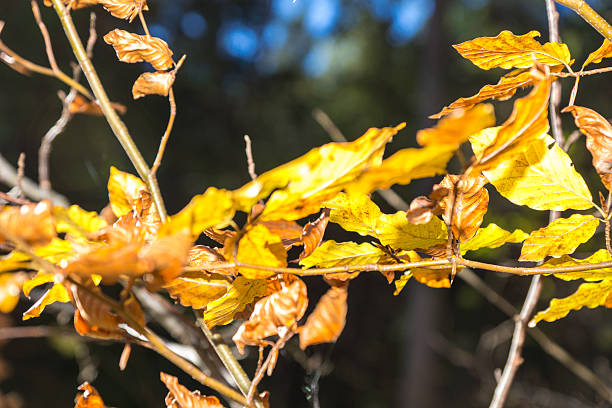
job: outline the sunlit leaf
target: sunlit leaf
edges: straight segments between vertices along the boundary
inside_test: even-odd
[[[71,301],[71,297],[68,291],[62,284],[58,283],[54,283],[54,285],[43,295],[39,299],[35,304],[30,307],[27,311],[23,313],[23,320],[28,320],[28,319],[40,316],[45,307],[55,302],[59,302],[66,303]]]
[[[139,202],[142,193],[147,191],[145,183],[139,178],[131,174],[119,170],[111,166],[109,179],[107,188],[108,188],[110,204],[116,217],[120,217],[133,210],[140,211],[136,207]]]
[[[514,203],[520,205],[524,205],[537,210],[555,210],[562,211],[568,209],[584,210],[593,207],[591,194],[582,176],[576,171],[570,158],[553,140],[550,136],[532,141],[525,150],[515,155],[511,159],[502,162],[496,167],[483,172],[489,181],[495,186],[499,193]],[[482,145],[487,143],[487,139],[492,138],[499,128],[490,128],[471,138],[473,151],[481,151]]]
[[[313,311],[309,316],[304,326],[300,327],[299,335],[300,347],[302,350],[311,345],[336,341],[342,332],[346,322],[347,307],[347,297],[348,291],[346,286],[342,287],[333,287],[328,290],[319,301]]]
[[[482,248],[496,248],[508,243],[519,243],[526,239],[530,235],[517,228],[512,232],[507,231],[492,223],[483,228],[480,228],[472,238],[462,243],[460,248],[463,255],[468,251],[475,251]]]
[[[178,300],[184,306],[191,307],[195,309],[204,309],[209,303],[218,299],[225,295],[232,283],[227,277],[219,274],[212,274],[204,272],[186,272],[168,283],[165,287],[173,298]]]
[[[24,282],[28,279],[28,274],[21,272],[15,273],[4,273],[0,274],[0,313],[10,313],[16,306],[19,300],[21,289]]]
[[[98,0],[63,0],[64,5],[70,5],[71,9],[75,10],[86,7],[92,6],[98,4]],[[53,3],[52,4],[52,0],[43,0],[44,5],[48,7],[52,7]]]
[[[374,264],[378,262],[385,254],[381,249],[369,243],[358,244],[354,242],[338,242],[332,240],[324,242],[311,255],[300,260],[300,264],[306,268],[315,266],[320,267],[328,267],[349,265]]]
[[[338,224],[347,231],[357,232],[362,235],[376,236],[376,224],[382,213],[377,205],[365,194],[354,193],[350,194],[340,193],[333,199],[324,203],[326,207],[331,209],[330,214],[330,221]]]
[[[586,135],[586,145],[593,158],[592,162],[594,167],[600,176],[604,185],[608,190],[612,189],[612,125],[598,113],[588,108],[577,106],[571,106],[562,110],[565,112],[570,111],[574,117],[576,125],[582,133]]]
[[[227,292],[224,296],[212,302],[208,303],[206,311],[204,314],[204,320],[209,327],[213,327],[217,325],[224,325],[230,323],[233,319],[235,314],[241,311],[256,298],[263,296],[266,292],[267,284],[265,279],[249,280],[239,275],[232,283]]]
[[[571,64],[571,57],[567,45],[553,42],[542,44],[533,38],[541,36],[538,31],[531,31],[523,35],[517,35],[505,30],[495,37],[481,37],[452,46],[464,57],[468,59],[478,67],[487,70],[493,68],[528,68],[534,64],[534,59],[538,63],[553,66],[558,65]]]
[[[269,220],[259,222],[266,227],[271,233],[281,238],[283,244],[287,247],[295,245],[302,245],[302,239],[303,227],[294,221],[280,220]]]
[[[450,115],[438,121],[435,127],[419,130],[417,133],[417,141],[421,146],[438,145],[447,145],[457,147],[468,140],[469,136],[495,124],[494,110],[492,104],[480,104],[468,110],[456,110]]]
[[[439,269],[419,268],[415,268],[410,271],[414,279],[421,283],[433,288],[450,288],[451,285],[449,277],[452,271],[452,268]]]
[[[171,71],[169,72],[153,72],[155,73],[146,72],[140,75],[135,82],[132,88],[132,93],[133,99],[138,99],[147,95],[155,95],[168,96],[169,91],[173,84],[175,79],[175,72]]]
[[[135,17],[143,10],[149,10],[145,0],[97,0],[109,13],[115,17],[129,20],[131,23]]]
[[[413,249],[426,249],[435,245],[441,244],[447,242],[447,233],[446,226],[443,221],[435,217],[428,223],[420,225],[414,225],[407,220],[405,212],[400,211],[394,214],[384,214],[378,219],[376,230],[376,234],[383,245],[388,245],[396,249],[412,250]]]
[[[588,65],[592,63],[599,63],[605,58],[612,58],[612,43],[608,39],[604,39],[603,44],[595,51],[589,54],[588,58],[584,62],[582,67],[583,69]]]
[[[77,389],[84,392],[77,395],[75,399],[75,408],[107,408],[97,390],[87,382],[82,383]]]
[[[287,267],[287,254],[283,244],[281,238],[273,234],[264,226],[260,224],[249,229],[245,235],[239,240],[236,261],[241,263],[262,265],[272,267]],[[239,272],[245,277],[249,279],[260,279],[274,276],[275,272],[266,271],[243,267],[239,267]]]
[[[76,94],[74,98],[70,103],[68,107],[69,112],[73,114],[84,114],[96,116],[103,116],[104,114],[100,105],[95,101],[91,101],[87,99],[79,94]],[[111,102],[111,105],[116,112],[122,115],[126,113],[127,107],[119,103]]]
[[[217,398],[213,396],[202,396],[199,391],[190,391],[185,387],[179,383],[177,378],[162,372],[160,372],[160,377],[163,383],[165,384],[169,391],[165,399],[166,408],[223,408],[223,406]]]
[[[593,308],[604,305],[609,294],[612,289],[612,280],[604,280],[597,283],[585,283],[581,284],[576,292],[567,297],[559,299],[552,299],[548,308],[536,314],[530,322],[529,325],[533,327],[540,321],[543,320],[550,322],[560,319],[568,315],[571,310],[579,310],[584,307]]]
[[[113,46],[120,61],[128,63],[145,62],[149,62],[157,70],[167,70],[173,66],[172,53],[166,42],[159,38],[135,34],[119,29],[114,29],[103,37],[105,42]]]
[[[528,238],[524,241],[521,252],[520,261],[537,261],[542,260],[548,256],[557,257],[564,255],[573,253],[579,245],[589,240],[593,235],[600,221],[591,215],[575,214],[568,218],[559,218],[550,223],[549,225],[538,230],[533,231]]]
[[[55,218],[57,232],[65,233],[70,235],[72,239],[87,240],[89,234],[99,230],[107,226],[107,222],[95,212],[89,212],[76,205],[73,205],[68,208],[57,206],[53,207],[53,214]]]
[[[321,244],[325,230],[329,221],[330,209],[324,207],[319,218],[313,222],[310,222],[305,225],[303,231],[301,238],[304,246],[303,250],[299,257],[300,260],[308,256]]]
[[[14,235],[29,245],[34,246],[43,246],[49,243],[56,235],[55,222],[51,210],[52,207],[50,201],[41,201],[41,202],[12,207],[7,206],[0,209],[0,242],[7,238],[2,235],[3,230]]]
[[[600,249],[590,256],[584,259],[578,259],[565,255],[558,258],[554,258],[550,259],[540,266],[543,267],[541,268],[585,265],[612,261],[612,257],[606,249]],[[583,279],[587,281],[598,281],[611,278],[612,276],[612,268],[606,268],[600,269],[586,271],[557,273],[553,275],[557,278],[568,281],[580,279]]]

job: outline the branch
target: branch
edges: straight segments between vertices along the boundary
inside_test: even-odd
[[[612,41],[612,26],[594,10],[583,0],[555,0],[556,2],[569,8],[575,12],[602,35],[610,41]]]
[[[79,37],[68,9],[67,10],[61,0],[52,0],[54,8],[59,18],[76,57],[107,120],[113,132],[121,144],[137,171],[139,175],[145,182],[152,196],[162,223],[167,219],[167,215],[159,187],[155,178],[151,177],[150,170],[141,153],[135,144],[126,127],[112,106],[110,101],[93,65],[87,55],[82,42]]]

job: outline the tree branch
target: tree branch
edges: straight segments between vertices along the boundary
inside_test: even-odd
[[[602,35],[610,41],[612,41],[612,26],[594,10],[590,7],[586,1],[582,0],[555,0],[556,2],[569,8],[575,12]]]

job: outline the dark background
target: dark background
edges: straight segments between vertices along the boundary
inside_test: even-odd
[[[166,39],[177,57],[188,54],[174,87],[179,112],[158,179],[170,214],[175,212],[208,186],[236,188],[249,180],[242,135],[250,134],[258,173],[268,170],[330,140],[311,114],[318,107],[329,115],[350,141],[369,128],[408,123],[397,136],[387,151],[415,145],[415,130],[435,124],[426,117],[459,97],[473,95],[484,83],[495,83],[502,70],[482,71],[460,57],[450,46],[479,36],[494,36],[506,28],[519,35],[535,29],[548,36],[544,0],[354,0],[277,0],[231,1],[151,0],[147,20],[153,34]],[[274,375],[259,386],[272,392],[272,406],[308,407],[318,398],[321,407],[475,407],[488,405],[494,386],[494,369],[504,366],[512,328],[509,319],[459,278],[450,290],[428,288],[412,281],[394,298],[393,289],[379,274],[364,274],[351,284],[347,325],[337,344],[313,347],[301,355],[293,342],[286,347]],[[87,379],[96,386],[110,407],[162,406],[165,389],[159,380],[160,369],[178,376],[177,370],[150,351],[136,348],[124,373],[117,368],[121,345],[90,342],[70,335],[7,342],[0,347],[0,392],[17,394],[26,407],[72,407],[77,385]],[[100,210],[107,202],[106,182],[110,165],[135,172],[103,118],[77,115],[54,144],[51,159],[52,187],[88,210]],[[56,120],[62,107],[55,93],[64,86],[56,80],[34,74],[28,78],[0,64],[0,153],[13,164],[21,151],[26,153],[26,176],[36,179],[36,159],[41,137]],[[524,351],[525,363],[518,372],[507,407],[608,407],[592,390],[528,339]],[[132,102],[131,85],[146,65],[117,63],[113,50],[99,39],[93,61],[111,99],[129,107],[123,119],[146,159],[152,162],[169,113],[166,99],[154,96]],[[611,376],[612,327],[609,310],[574,312],[561,322],[540,324],[542,329],[609,384]],[[29,1],[0,1],[0,19],[7,22],[1,39],[20,55],[47,66],[42,39],[31,14]],[[546,225],[547,214],[511,205],[490,187],[491,205],[484,224],[495,222],[506,229],[521,228],[527,231]],[[560,31],[579,67],[587,54],[601,45],[602,37],[568,10],[561,7]],[[576,103],[594,108],[607,117],[612,116],[610,76],[584,78]],[[530,279],[478,272],[484,280],[520,308]],[[23,300],[11,316],[1,316],[1,325],[71,325],[69,311],[53,306],[41,318],[21,324],[20,315],[34,300]],[[43,16],[53,39],[55,54],[64,72],[69,73],[73,56],[53,10],[44,7]],[[581,138],[569,152],[596,195],[602,188]],[[567,295],[578,285],[546,278],[538,310],[545,308],[550,297]],[[99,37],[115,27],[142,32],[137,20],[131,26],[97,8]],[[504,263],[519,256],[517,247],[476,253],[475,258]],[[395,188],[406,201],[427,192],[437,178]],[[607,19],[612,21],[612,1],[588,1]],[[87,37],[88,11],[72,13],[83,38]],[[326,287],[318,278],[308,281],[312,305]],[[495,103],[499,124],[509,115],[512,102]],[[578,256],[601,246],[602,234],[578,249]],[[326,238],[353,239],[331,227]],[[574,129],[572,121],[563,117],[566,136]],[[246,366],[253,373],[255,352],[249,354]],[[198,385],[182,375],[181,382],[194,390]],[[564,84],[563,103],[568,101],[570,82]],[[297,362],[309,358],[309,369]],[[375,197],[385,211],[394,211]]]

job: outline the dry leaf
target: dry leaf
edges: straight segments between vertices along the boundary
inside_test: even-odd
[[[71,9],[74,10],[91,6],[96,5],[98,4],[98,0],[63,0],[64,5],[70,5]],[[52,7],[53,5],[52,0],[43,0],[44,5],[48,7]]]
[[[178,300],[184,306],[191,307],[194,309],[202,309],[210,303],[224,296],[228,291],[232,283],[227,277],[219,274],[202,272],[186,272],[168,283],[164,286],[173,298]]]
[[[90,101],[81,95],[80,94],[76,94],[73,100],[68,107],[69,112],[73,114],[85,114],[97,116],[103,116],[104,114],[99,104],[95,101]],[[111,105],[115,110],[118,113],[122,115],[126,113],[127,107],[119,103],[112,102]]]
[[[204,317],[206,324],[210,327],[227,324],[233,321],[236,314],[243,311],[243,309],[257,298],[263,297],[267,290],[267,281],[264,279],[251,280],[247,279],[242,276],[238,276],[231,284],[226,294],[220,298],[212,302],[208,303]]]
[[[75,408],[107,408],[97,390],[87,382],[82,383],[77,389],[84,392],[76,396],[75,401]]]
[[[438,121],[435,127],[417,131],[417,141],[421,146],[436,145],[448,145],[456,148],[468,139],[472,134],[476,133],[485,128],[495,124],[494,110],[492,104],[480,104],[468,110],[457,110],[448,116]]]
[[[603,183],[608,190],[612,189],[612,125],[598,113],[588,108],[577,106],[570,106],[563,109],[563,112],[571,112],[574,117],[576,125],[582,133],[586,135],[586,145],[593,157],[592,163],[601,178]]]
[[[169,391],[165,399],[166,408],[223,408],[223,406],[215,396],[202,396],[198,390],[192,392],[178,382],[177,378],[162,372],[160,372],[160,379],[165,384]]]
[[[434,216],[442,215],[443,209],[440,203],[449,193],[449,189],[441,185],[434,185],[432,192],[429,197],[421,196],[415,198],[411,203],[408,210],[406,212],[406,219],[411,223],[417,225],[429,223]]]
[[[118,59],[123,62],[130,63],[143,62],[145,61],[151,63],[156,70],[167,70],[173,66],[172,53],[166,42],[161,39],[155,37],[151,37],[135,34],[119,29],[115,29],[104,36],[104,41],[113,46],[117,54]]]
[[[269,221],[261,221],[260,223],[266,227],[271,233],[281,238],[283,244],[287,249],[294,245],[302,245],[302,237],[303,227],[298,224],[294,221],[280,220],[271,220]]]
[[[6,239],[2,235],[2,230],[16,236],[29,245],[34,246],[43,246],[49,243],[56,235],[55,223],[52,214],[52,206],[50,202],[45,200],[38,203],[33,203],[15,207],[8,207],[0,208],[0,243]]]
[[[280,237],[273,235],[263,224],[258,224],[248,230],[246,234],[239,240],[236,258],[236,262],[247,264],[261,265],[272,267],[287,267],[287,253]],[[277,272],[243,267],[238,267],[239,272],[248,279],[260,279],[267,278],[276,274]]]
[[[330,212],[330,208],[324,208],[321,213],[320,217],[316,221],[307,223],[304,227],[301,238],[304,245],[304,248],[299,257],[299,261],[308,256],[321,244],[325,230],[329,221]]]
[[[123,19],[128,19],[130,23],[137,16],[139,12],[149,10],[145,0],[97,0],[97,2],[103,6],[109,13],[115,17]]]
[[[305,325],[301,327],[299,332],[300,348],[303,349],[310,345],[329,342],[335,342],[342,332],[346,322],[347,307],[347,287],[332,287],[327,292],[319,301],[317,305],[306,321]]]
[[[0,313],[4,313],[6,314],[12,312],[19,300],[21,289],[24,283],[28,278],[28,274],[21,272],[15,273],[4,273],[0,274]]]
[[[168,96],[169,91],[173,84],[175,79],[175,71],[169,72],[155,72],[153,73],[147,72],[140,75],[135,82],[132,88],[132,94],[134,99],[138,99],[144,96],[155,94],[155,95]]]

